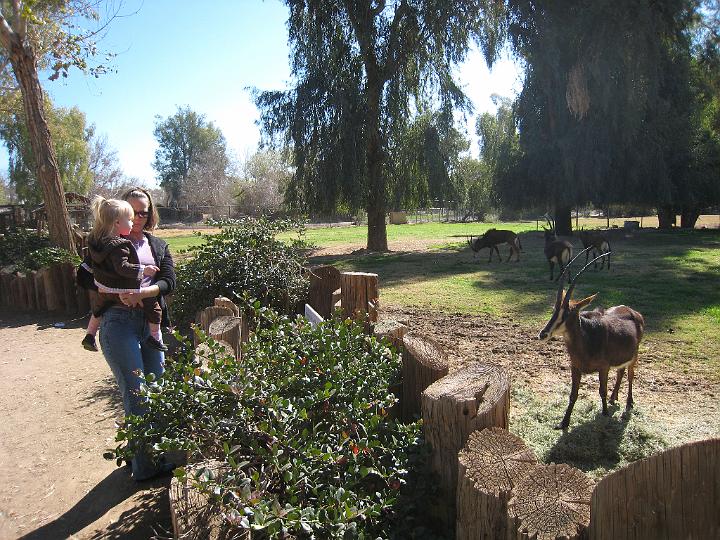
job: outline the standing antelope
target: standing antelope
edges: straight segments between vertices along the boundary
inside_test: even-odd
[[[551,318],[537,337],[545,342],[554,334],[562,335],[570,358],[571,368],[572,386],[567,410],[557,429],[567,429],[577,397],[582,374],[599,372],[600,392],[603,416],[608,414],[606,401],[608,374],[610,369],[617,369],[617,377],[610,399],[613,403],[618,397],[619,387],[626,368],[628,372],[628,391],[626,405],[626,411],[633,407],[632,388],[635,367],[638,359],[638,350],[644,329],[644,319],[640,313],[624,305],[616,306],[605,309],[600,308],[590,311],[580,311],[595,299],[597,293],[578,301],[571,300],[577,278],[590,266],[586,264],[570,282],[566,293],[562,281],[558,290],[554,308]],[[608,256],[607,252],[596,258]],[[575,257],[571,263],[582,254],[585,250]],[[560,276],[568,269],[569,264]]]
[[[572,257],[573,247],[571,243],[565,240],[559,240],[556,234],[555,224],[548,217],[547,222],[551,229],[547,229],[543,225],[545,241],[544,252],[550,266],[550,280],[553,280],[555,262],[559,265],[561,276],[563,271]]]
[[[608,239],[601,231],[586,231],[582,229],[577,233],[582,242],[583,247],[586,251],[586,265],[591,254],[595,258],[599,255],[608,253],[607,257],[602,259],[600,270],[604,268],[606,258],[607,260],[607,268],[610,269],[610,259],[609,252],[611,251]],[[596,261],[593,268],[597,268],[597,263]],[[588,252],[586,248],[592,248]]]
[[[509,256],[506,262],[509,262],[514,253],[516,256],[516,262],[519,262],[519,256],[521,248],[519,237],[513,231],[507,230],[498,230],[493,228],[485,232],[483,236],[478,237],[473,240],[472,236],[467,240],[475,255],[481,249],[486,247],[490,248],[490,257],[488,262],[491,262],[492,258],[493,250],[497,251],[498,260],[502,260],[497,246],[506,242],[510,248]]]

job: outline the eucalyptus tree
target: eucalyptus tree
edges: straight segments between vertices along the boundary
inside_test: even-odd
[[[659,206],[672,202],[677,179],[688,157],[690,136],[688,106],[688,26],[694,4],[688,0],[629,0],[622,2],[607,0],[559,0],[552,2],[533,0],[508,0],[508,33],[513,49],[526,62],[525,84],[516,104],[522,158],[517,169],[507,176],[525,204],[542,199],[555,208],[558,232],[568,234],[571,228],[570,211],[572,206],[592,201],[603,205],[612,202],[652,202]]]
[[[67,75],[70,68],[74,67],[97,74],[105,70],[103,65],[90,66],[89,61],[97,51],[95,41],[99,30],[85,31],[77,22],[83,20],[98,21],[99,17],[94,2],[87,0],[57,0],[50,2],[40,2],[28,0],[0,0],[0,57],[3,74],[7,80],[8,65],[22,94],[27,126],[36,164],[36,174],[42,188],[47,211],[50,236],[54,244],[73,251],[74,246],[59,168],[44,108],[43,93],[38,74],[38,65],[49,67],[52,79]]]
[[[176,205],[182,202],[198,202],[191,192],[193,188],[198,188],[198,177],[209,175],[216,180],[226,178],[230,162],[227,152],[225,139],[220,129],[204,116],[187,107],[178,107],[177,113],[167,118],[156,117],[154,135],[158,143],[153,166],[157,172],[161,187],[166,191],[169,205]],[[203,197],[212,199],[214,195],[206,193],[207,189],[203,189]]]
[[[285,92],[264,92],[256,96],[266,143],[279,141],[293,148],[296,172],[286,194],[290,202],[300,209],[333,211],[340,202],[353,209],[365,207],[368,217],[368,250],[387,250],[386,218],[388,190],[387,164],[388,141],[410,115],[415,104],[425,96],[433,96],[440,109],[447,114],[455,107],[469,109],[469,102],[453,79],[451,67],[464,58],[471,39],[478,39],[489,62],[495,57],[497,37],[494,24],[502,7],[500,3],[482,0],[285,0],[290,10],[288,25],[295,87]]]

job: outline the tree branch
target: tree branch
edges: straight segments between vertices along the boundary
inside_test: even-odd
[[[12,3],[13,16],[15,23],[15,32],[21,42],[25,39],[27,31],[27,23],[26,19],[22,16],[20,4],[20,0],[12,0],[11,5]]]
[[[0,45],[9,52],[12,40],[15,33],[10,25],[2,14],[0,14]]]

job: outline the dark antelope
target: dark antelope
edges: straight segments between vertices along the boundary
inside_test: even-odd
[[[555,262],[558,264],[561,274],[572,257],[573,247],[571,243],[565,240],[559,240],[556,234],[555,224],[548,217],[547,222],[550,227],[550,229],[543,226],[545,241],[544,252],[550,266],[550,280],[553,280]]]
[[[611,251],[609,243],[606,236],[602,232],[596,231],[586,231],[582,229],[577,233],[582,242],[583,247],[586,251],[586,265],[590,256],[598,258],[598,255],[609,253],[606,257],[602,259],[600,269],[602,270],[605,265],[605,260],[607,260],[607,268],[610,269],[610,259],[609,252]],[[593,266],[597,269],[597,260]]]
[[[616,306],[605,309],[600,308],[590,311],[580,311],[595,299],[597,293],[578,301],[572,301],[572,295],[577,279],[595,260],[582,268],[570,282],[566,293],[562,281],[557,293],[554,310],[550,319],[537,338],[546,342],[554,334],[562,335],[570,358],[572,385],[567,411],[557,429],[567,429],[577,397],[582,374],[599,372],[600,392],[603,416],[608,414],[606,399],[608,375],[610,369],[617,369],[617,377],[610,399],[613,403],[618,397],[619,387],[626,369],[628,373],[628,391],[626,405],[626,411],[633,407],[632,388],[635,367],[638,359],[638,350],[644,329],[644,319],[640,313],[624,305]],[[606,257],[609,253],[605,253],[596,258]],[[577,255],[571,263],[582,254],[585,250]]]
[[[473,240],[472,236],[468,239],[468,243],[475,254],[485,247],[490,248],[490,257],[488,262],[491,262],[492,258],[493,250],[497,251],[498,260],[502,260],[497,246],[504,243],[508,244],[510,248],[509,256],[506,262],[511,260],[513,254],[516,254],[516,262],[519,262],[519,256],[521,248],[519,237],[513,231],[505,230],[498,230],[493,228],[485,232],[483,236],[478,237]]]

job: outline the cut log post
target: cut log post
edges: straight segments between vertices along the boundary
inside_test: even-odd
[[[61,278],[63,294],[63,301],[65,308],[65,312],[68,314],[76,314],[78,310],[76,288],[75,266],[69,262],[68,262],[57,265]]]
[[[48,267],[39,270],[42,274],[44,283],[44,293],[46,305],[48,311],[57,311],[63,309],[63,302],[62,283],[59,275],[56,270],[56,266]]]
[[[3,306],[11,306],[11,293],[10,284],[12,280],[13,276],[11,273],[3,269],[0,273],[0,286],[1,302]]]
[[[232,310],[234,316],[240,316],[240,312],[238,306],[228,298],[224,297],[217,297],[214,301],[214,306],[221,307],[226,307]]]
[[[29,309],[34,311],[38,309],[36,301],[35,280],[36,271],[31,271],[26,277],[26,301]]]
[[[232,347],[236,358],[240,358],[240,352],[242,332],[242,318],[230,315],[226,315],[215,318],[210,324],[208,329],[208,333],[210,337],[218,341],[223,341],[227,343]]]
[[[332,317],[334,302],[332,301],[333,293],[341,286],[339,270],[330,264],[310,267],[305,270],[307,276],[309,280],[308,297],[307,303],[321,316],[325,319]]]
[[[212,321],[221,316],[234,316],[233,312],[229,307],[215,306],[210,306],[197,313],[196,318],[196,324],[205,334],[209,335],[209,328]],[[195,336],[194,341],[195,346],[199,344],[197,336]]]
[[[437,517],[446,528],[454,529],[456,518],[455,505],[458,468],[458,454],[465,444],[471,432],[488,427],[499,427],[507,429],[510,400],[510,381],[506,371],[496,366],[477,363],[446,376],[430,385],[422,394],[422,409],[423,429],[426,441],[431,445],[431,468],[437,474],[442,498],[446,503]]]
[[[590,523],[590,506],[594,483],[585,473],[566,464],[539,464],[520,480],[513,490],[513,495],[508,504],[508,528],[515,530],[517,539],[532,538],[552,540],[557,539],[575,540],[586,537],[586,531]]]
[[[225,540],[229,539],[246,540],[251,540],[252,536],[250,532],[237,527],[233,527],[229,521],[224,518],[220,509],[212,505],[208,496],[200,491],[197,485],[197,480],[202,474],[213,475],[223,474],[228,466],[218,461],[207,461],[186,466],[187,477],[183,483],[176,478],[171,479],[169,493],[170,511],[174,532],[174,538],[178,539],[207,540]]]
[[[36,272],[34,277],[35,281],[35,286],[36,306],[39,311],[44,311],[48,310],[46,290],[47,282],[45,274],[47,273],[47,268],[41,268]]]
[[[403,346],[402,359],[402,380],[403,388],[402,421],[411,421],[421,414],[421,394],[430,385],[448,374],[449,370],[449,361],[447,352],[434,340],[408,332],[402,339]]]
[[[389,319],[387,319],[378,321],[378,323],[374,325],[373,332],[376,337],[388,339],[398,352],[402,352],[403,337],[408,333],[408,328],[404,323]]]
[[[515,529],[508,529],[508,519],[507,506],[513,487],[529,473],[537,464],[536,456],[525,444],[521,438],[501,428],[490,428],[471,433],[467,443],[458,456],[459,465],[458,476],[456,537],[459,540],[489,540],[515,538]]]
[[[23,311],[27,309],[24,302],[24,292],[22,289],[22,283],[24,278],[24,274],[16,274],[13,278],[10,284],[11,296],[10,294],[12,308]]]
[[[84,316],[88,314],[90,310],[90,306],[89,291],[80,286],[76,286],[76,301],[78,308],[78,314]]]
[[[362,320],[366,319],[370,322],[377,322],[379,302],[378,283],[378,275],[373,273],[351,272],[344,272],[340,274],[341,286],[341,297],[343,317],[348,318]]]

